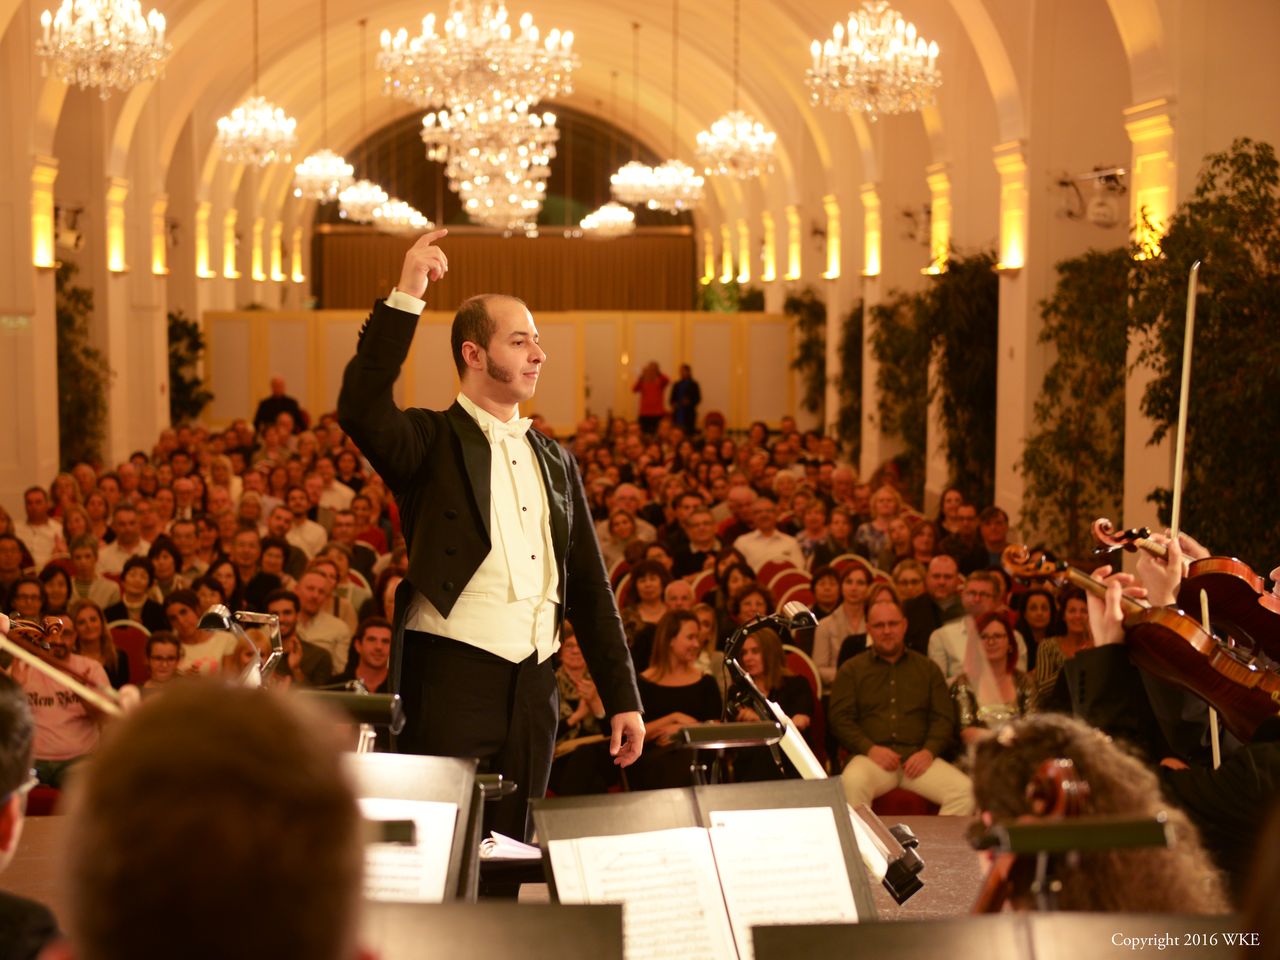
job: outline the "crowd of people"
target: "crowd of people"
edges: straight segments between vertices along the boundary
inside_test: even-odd
[[[634,420],[587,416],[563,442],[576,460],[623,620],[645,710],[647,750],[623,776],[631,789],[687,782],[689,761],[679,753],[678,731],[696,723],[758,719],[725,671],[725,649],[741,628],[793,598],[806,603],[820,620],[811,639],[758,629],[734,654],[759,689],[784,707],[856,804],[903,786],[937,804],[943,814],[974,813],[995,808],[989,781],[975,781],[974,757],[1001,755],[996,735],[1038,744],[1033,732],[1079,710],[1072,667],[1093,649],[1101,613],[1078,588],[1020,587],[1000,569],[1011,525],[1001,506],[971,503],[960,489],[945,490],[937,516],[926,517],[907,503],[891,465],[866,478],[842,458],[836,442],[783,416],[776,431],[759,422],[735,437],[716,411],[692,421],[696,400]],[[218,429],[188,424],[164,431],[156,445],[109,469],[82,463],[25,492],[20,510],[0,512],[0,608],[22,618],[60,618],[49,654],[93,686],[141,685],[147,696],[193,675],[236,674],[257,658],[241,639],[200,626],[200,615],[213,604],[278,614],[285,653],[269,684],[314,688],[357,681],[375,693],[389,688],[396,588],[408,572],[397,503],[331,413],[310,419],[276,382],[255,417]],[[568,623],[557,656],[562,752],[552,773],[553,791],[609,790],[620,776],[598,744],[608,736],[604,708]],[[58,787],[68,769],[95,749],[104,717],[77,697],[51,695],[44,679],[15,663],[9,671],[26,690],[35,722],[34,763],[41,783]],[[1145,745],[1148,761],[1193,768],[1205,761],[1199,743]],[[755,780],[788,774],[768,758],[744,756],[731,775]],[[121,627],[147,633],[138,663],[112,640]],[[1088,751],[1112,750],[1071,730],[1052,741]],[[660,394],[667,380],[653,367],[636,384],[640,391]],[[812,667],[812,683],[788,669],[788,651]],[[550,437],[550,427],[535,415],[533,427]],[[263,649],[266,637],[250,630],[250,640]]]

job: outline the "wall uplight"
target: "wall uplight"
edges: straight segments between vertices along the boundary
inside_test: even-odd
[[[721,273],[719,279],[721,283],[730,283],[734,278],[732,240],[730,228],[727,224],[721,224]]]
[[[277,221],[272,225],[270,248],[270,277],[272,281],[280,282],[288,279],[283,272],[283,255],[282,246],[283,222]]]
[[[944,164],[935,164],[927,168],[927,180],[931,194],[930,215],[930,262],[923,272],[927,274],[936,275],[945,272],[950,250],[952,209],[950,197],[951,187],[948,174]]]
[[[737,277],[737,281],[741,284],[749,283],[751,279],[751,264],[750,235],[748,225],[745,219],[740,219],[737,224],[738,240],[738,253],[739,269]]]
[[[826,269],[822,275],[824,279],[839,279],[841,272],[841,233],[840,212],[837,198],[832,193],[823,197],[823,206],[826,217]]]
[[[127,271],[125,237],[125,210],[124,205],[128,192],[128,181],[120,178],[109,178],[106,196],[106,220],[107,264],[109,272],[120,273]]]
[[[303,235],[301,227],[295,227],[293,234],[291,255],[292,257],[291,274],[293,282],[298,283],[304,282],[306,277],[303,271]]]
[[[32,258],[33,265],[40,268],[52,268],[56,266],[55,243],[55,216],[54,185],[58,171],[58,162],[56,158],[46,157],[36,157],[33,162],[31,178]]]
[[[196,274],[198,278],[208,279],[217,276],[210,268],[210,244],[209,223],[212,204],[208,201],[199,201],[197,205],[195,215],[195,227],[194,234]]]
[[[162,195],[153,200],[151,215],[151,270],[154,275],[166,275],[170,272],[167,263],[167,235],[166,228],[167,196]]]
[[[860,193],[864,217],[864,261],[862,273],[864,277],[875,277],[881,274],[881,224],[880,201],[875,184],[871,183],[863,186]]]
[[[1026,223],[1028,199],[1026,184],[1027,165],[1019,142],[996,146],[994,162],[1001,180],[1000,205],[1000,230],[998,270],[1018,270],[1024,266],[1026,257]]]
[[[703,229],[703,251],[704,269],[700,281],[702,285],[709,285],[716,277],[715,261],[715,245],[713,232],[709,229]]]
[[[237,249],[236,226],[239,212],[233,208],[225,213],[223,225],[223,277],[230,279],[239,279],[242,274],[238,271],[236,261]]]
[[[763,211],[762,216],[763,242],[762,254],[761,275],[762,282],[774,282],[777,278],[776,231],[774,219],[769,211]]]
[[[258,217],[254,220],[252,232],[251,267],[251,276],[254,281],[262,282],[267,279],[264,267],[264,253],[263,244],[265,228],[265,221],[263,217]]]
[[[788,229],[787,254],[787,269],[784,279],[791,280],[798,280],[801,276],[801,235],[800,218],[798,208],[790,204],[786,209]]]

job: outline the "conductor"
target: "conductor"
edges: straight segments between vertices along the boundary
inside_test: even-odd
[[[532,315],[521,299],[490,293],[469,298],[456,310],[450,344],[462,388],[448,410],[398,409],[391,393],[414,336],[428,283],[444,277],[449,261],[436,243],[448,231],[438,230],[421,236],[405,256],[400,281],[385,301],[376,301],[345,372],[338,407],[339,421],[397,498],[408,548],[409,571],[395,605],[393,676],[404,701],[407,725],[396,746],[403,753],[481,757],[481,769],[501,773],[519,785],[516,794],[500,802],[490,821],[493,828],[516,838],[527,836],[528,800],[545,794],[558,719],[557,685],[551,662],[565,617],[571,621],[611,721],[610,752],[620,767],[634,763],[642,749],[644,731],[634,673],[576,465],[564,449],[528,426],[517,406],[533,396],[546,359]]]

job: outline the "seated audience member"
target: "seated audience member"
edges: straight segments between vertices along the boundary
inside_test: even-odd
[[[354,513],[350,510],[339,510],[334,515],[334,524],[329,545],[340,544],[349,549],[349,564],[352,569],[359,572],[371,586],[375,578],[374,568],[379,555],[368,543],[357,538],[358,532]]]
[[[1133,817],[1165,816],[1174,838],[1169,848],[1145,848],[1081,854],[1062,859],[1056,874],[1056,909],[1066,911],[1145,913],[1226,913],[1230,908],[1221,877],[1211,864],[1196,831],[1183,812],[1165,801],[1155,774],[1100,731],[1062,715],[1036,715],[1016,720],[974,747],[972,769],[974,798],[983,823],[973,829],[984,832],[990,825],[1011,824],[1031,812],[1027,788],[1046,759],[1070,759],[1090,789],[1083,808],[1086,815]],[[1029,894],[1012,904],[1015,909],[1034,909],[1034,897]]]
[[[814,500],[806,505],[800,515],[800,524],[794,534],[808,563],[811,564],[813,556],[818,547],[826,541],[828,535],[827,516],[827,506],[820,500]],[[781,472],[778,477],[784,476]]]
[[[297,632],[301,609],[300,598],[293,592],[280,590],[267,596],[266,612],[276,615],[279,619],[279,627],[284,657],[276,663],[275,680],[285,686],[296,684],[300,686],[317,687],[328,685],[333,677],[331,653],[326,649],[302,639]]]
[[[178,664],[181,658],[181,646],[174,634],[166,630],[154,632],[147,640],[145,651],[150,675],[147,681],[143,684],[144,696],[150,692],[166,686],[177,676]]]
[[[277,537],[267,536],[262,539],[261,545],[260,568],[262,573],[274,576],[279,579],[283,589],[293,590],[296,586],[296,580],[287,570],[289,550],[293,549],[287,542]]]
[[[811,568],[827,567],[833,559],[846,554],[853,554],[859,552],[854,540],[853,514],[847,506],[838,505],[831,509],[827,537],[815,547],[811,559]]]
[[[901,497],[894,488],[886,485],[877,489],[871,498],[871,519],[857,527],[854,537],[856,551],[874,563],[883,551],[891,547],[890,538],[890,526],[893,519],[897,517],[901,510]]]
[[[174,520],[170,528],[170,536],[181,555],[179,574],[189,585],[208,571],[208,563],[200,556],[199,525],[194,519]]]
[[[356,611],[351,602],[339,592],[344,570],[349,569],[346,564],[325,555],[327,547],[308,566],[308,571],[316,571],[322,574],[326,580],[327,594],[323,609],[343,622],[348,629],[349,633],[353,634],[359,622]]]
[[[46,616],[54,616],[66,613],[71,599],[71,577],[63,567],[56,565],[49,565],[38,575],[44,589],[44,611]]]
[[[637,532],[635,518],[625,510],[617,509],[610,514],[605,531],[599,538],[602,556],[607,567],[611,569],[624,558],[628,546],[635,542],[641,542]]]
[[[683,727],[720,719],[722,702],[719,689],[713,679],[698,668],[697,661],[701,648],[697,616],[687,611],[670,611],[658,625],[649,667],[638,676],[637,683],[646,718],[645,740],[653,744],[626,773],[628,783],[634,790],[690,784],[688,751],[674,748],[674,738]]]
[[[50,516],[51,504],[47,493],[42,487],[32,486],[24,492],[25,521],[13,523],[13,532],[26,546],[30,552],[36,569],[42,569],[55,554],[55,550],[64,537],[61,523]]]
[[[911,531],[911,557],[917,561],[925,569],[936,554],[937,528],[933,522],[928,520],[920,520],[913,525]]]
[[[110,618],[103,610],[91,601],[82,600],[74,602],[69,613],[73,627],[74,653],[95,661],[102,666],[113,688],[118,689],[129,682],[130,672],[129,660],[125,652],[117,649],[107,625]]]
[[[991,571],[976,571],[967,580],[961,595],[965,616],[942,625],[929,636],[928,655],[938,666],[950,684],[964,667],[966,652],[977,633],[976,618],[998,608],[1004,581]],[[1021,671],[1026,669],[1025,643],[1015,631],[1014,640],[1018,652],[1017,667]]]
[[[37,576],[24,576],[15,583],[10,592],[10,610],[23,619],[39,621],[44,614],[45,600],[44,584]]]
[[[295,698],[192,682],[148,700],[124,721],[88,767],[73,800],[67,843],[68,943],[49,960],[181,957],[185,960],[277,960],[286,956],[316,960],[355,960],[369,956],[356,948],[363,856],[360,815],[333,733],[333,719]],[[245,891],[251,889],[253,916],[244,921]],[[193,855],[192,837],[200,838],[199,855]],[[174,757],[199,759],[175,764]]]
[[[803,570],[806,565],[806,559],[797,540],[777,529],[777,505],[769,497],[758,497],[752,504],[750,513],[754,529],[737,537],[732,543],[746,558],[748,565],[758,573],[767,563],[776,562],[789,564]]]
[[[35,728],[25,691],[12,679],[0,672],[0,873],[13,858],[22,835],[27,795],[38,784],[31,774]],[[0,958],[7,960],[34,960],[44,946],[58,936],[57,923],[48,909],[39,903],[0,890]]]
[[[924,566],[918,560],[910,558],[899,562],[893,567],[891,572],[893,581],[901,599],[904,603],[924,594],[926,571]]]
[[[1063,633],[1046,639],[1039,646],[1035,673],[1036,695],[1036,710],[1041,711],[1070,712],[1070,693],[1062,670],[1064,663],[1081,651],[1093,647],[1089,616],[1089,607],[1085,593],[1077,587],[1066,587],[1059,597],[1060,620]]]
[[[262,538],[256,526],[242,522],[233,539],[230,560],[234,568],[233,583],[240,585],[241,601],[246,609],[260,612],[264,607],[266,596],[274,590],[281,589],[283,585],[279,575],[266,572],[261,567],[263,548]],[[211,571],[217,575],[224,565],[217,563]],[[228,575],[221,573],[225,580]]]
[[[958,531],[959,527],[956,517],[958,511],[965,502],[965,497],[963,491],[956,487],[949,487],[944,490],[940,499],[939,513],[934,521],[941,538]]]
[[[333,590],[334,613],[345,620],[347,613],[352,617],[351,625],[354,630],[359,624],[357,613],[372,596],[372,589],[357,582],[352,566],[352,549],[343,543],[331,541],[321,552],[319,560],[332,564],[336,567],[337,582]]]
[[[191,590],[179,590],[171,594],[165,601],[165,613],[173,633],[179,641],[182,651],[178,672],[183,676],[208,675],[232,668],[232,662],[238,643],[232,634],[222,631],[201,630],[198,625],[203,608],[196,593]]]
[[[359,679],[370,693],[386,693],[391,692],[387,687],[392,639],[391,623],[382,617],[370,617],[360,622],[352,639],[352,652],[355,656],[349,656],[346,670],[334,680],[340,682]]]
[[[181,555],[171,538],[162,534],[154,540],[148,554],[148,558],[151,562],[155,578],[150,598],[162,603],[168,595],[176,590],[185,588],[189,584],[179,573],[182,565]]]
[[[976,507],[971,504],[962,504],[957,510],[955,515],[956,531],[944,538],[937,546],[938,553],[952,556],[956,561],[962,575],[967,576],[988,566],[988,555],[978,531],[978,515]]]
[[[111,528],[115,535],[114,539],[100,550],[98,560],[99,570],[104,574],[121,574],[125,561],[133,556],[145,557],[150,547],[150,543],[142,539],[136,508],[129,504],[122,503],[113,510]]]
[[[672,570],[673,574],[681,577],[700,572],[714,565],[715,558],[721,549],[721,542],[716,536],[716,523],[710,510],[699,505],[689,515],[687,530],[689,536],[676,547]]]
[[[67,687],[16,659],[9,667],[9,675],[22,686],[26,693],[36,727],[34,754],[34,768],[41,784],[57,788],[61,787],[67,770],[97,746],[104,715]],[[111,686],[101,663],[72,652],[76,634],[69,620],[64,620],[63,629],[51,632],[46,638],[54,664],[90,687],[110,692]]]
[[[811,589],[814,595],[814,603],[810,609],[821,622],[831,615],[842,602],[839,573],[832,567],[821,567],[814,570],[811,579]]]
[[[716,612],[713,607],[705,603],[698,603],[691,608],[698,621],[701,650],[697,660],[697,667],[714,678],[723,698],[727,679],[724,670],[724,652],[717,649],[717,621]]]
[[[900,562],[910,559],[914,556],[910,541],[911,525],[905,517],[896,516],[890,520],[888,528],[888,544],[872,561],[880,570],[891,571]]]
[[[1037,586],[1024,591],[1015,599],[1019,612],[1016,628],[1026,641],[1028,658],[1027,667],[1028,671],[1035,671],[1039,646],[1049,637],[1063,632],[1056,622],[1056,600],[1053,593],[1046,588]]]
[[[72,594],[75,599],[89,599],[105,609],[120,600],[119,588],[117,584],[99,575],[97,568],[99,549],[98,541],[92,534],[86,534],[73,541],[70,548],[73,568],[72,587]]]
[[[865,610],[870,582],[866,569],[858,564],[851,564],[840,578],[841,604],[827,617],[820,622],[814,634],[813,659],[825,688],[832,683],[841,664],[851,656],[866,649],[867,637]]]
[[[1028,713],[1034,701],[1035,691],[1034,681],[1029,674],[1016,669],[1017,651],[1009,618],[1004,611],[991,611],[977,616],[975,622],[979,643],[968,645],[963,669],[951,685],[951,695],[956,705],[960,735],[966,744],[974,743],[1016,718]]]
[[[152,588],[154,584],[154,571],[150,560],[146,557],[131,557],[125,564],[121,579],[121,600],[105,609],[106,621],[130,620],[140,623],[150,631],[167,629],[168,624],[163,605],[152,598]]]
[[[10,606],[10,595],[13,585],[24,575],[23,546],[16,536],[4,529],[0,529],[0,611],[7,611]]]
[[[934,631],[944,624],[964,615],[964,608],[959,595],[961,581],[958,568],[953,558],[946,555],[938,555],[931,559],[927,565],[925,579],[925,592],[912,600],[904,601],[904,612],[908,619],[908,631],[906,641],[909,648],[927,655],[930,637]]]
[[[663,600],[667,610],[674,609],[691,610],[695,604],[696,598],[692,586],[686,579],[672,579],[666,586],[663,593]]]
[[[867,627],[872,646],[840,667],[831,691],[828,724],[838,743],[853,755],[840,777],[849,804],[868,803],[900,785],[939,804],[943,815],[966,815],[974,809],[969,778],[940,757],[955,740],[955,714],[946,683],[935,663],[905,646],[906,619],[900,607],[884,593],[867,610]]]
[[[343,620],[327,611],[331,598],[332,582],[325,572],[318,569],[309,568],[299,580],[295,594],[299,602],[297,629],[299,638],[329,653],[332,673],[341,673],[346,667],[352,631]]]
[[[773,609],[774,605],[772,597],[766,588],[755,581],[748,581],[731,597],[729,610],[735,630],[760,617],[768,615]]]
[[[1004,550],[1008,545],[1009,519],[1007,514],[1002,508],[993,505],[984,509],[979,516],[979,528],[980,538],[987,555],[986,567],[1001,568]]]
[[[775,630],[765,628],[746,638],[739,649],[738,660],[759,691],[769,700],[775,702],[806,737],[815,708],[811,687],[804,678],[790,674],[785,665],[781,639]],[[784,768],[780,770],[770,749],[761,747],[736,751],[733,760],[734,779],[740,782],[779,779],[786,775],[797,776],[790,761],[784,758]],[[735,697],[731,688],[730,699],[731,719],[740,722],[773,721],[773,717],[761,717],[745,698]]]

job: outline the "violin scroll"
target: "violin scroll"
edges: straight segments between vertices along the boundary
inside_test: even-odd
[[[1120,549],[1136,552],[1143,541],[1149,540],[1151,531],[1147,528],[1133,528],[1118,532],[1112,522],[1107,518],[1098,518],[1091,526],[1094,537],[1101,545],[1096,552],[1100,554],[1109,553]]]
[[[1013,577],[1026,581],[1058,578],[1064,574],[1067,565],[1053,562],[1042,554],[1034,556],[1025,544],[1009,544],[1002,553],[1002,566]]]

